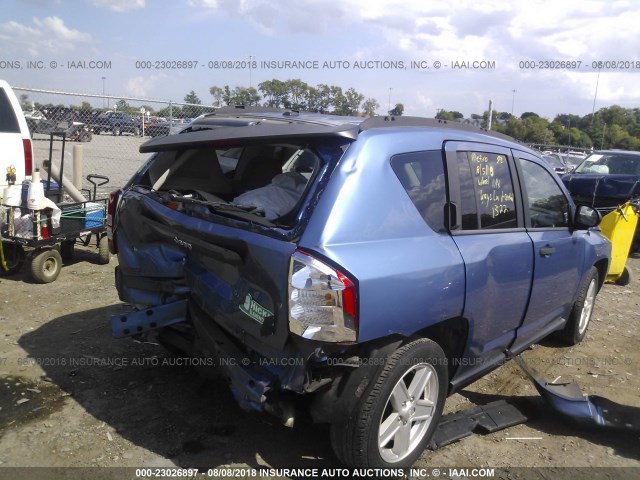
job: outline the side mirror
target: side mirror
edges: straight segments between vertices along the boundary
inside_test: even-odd
[[[585,205],[578,205],[576,209],[573,223],[575,228],[581,230],[587,229],[592,227],[596,227],[602,221],[602,217],[599,211],[589,206]]]

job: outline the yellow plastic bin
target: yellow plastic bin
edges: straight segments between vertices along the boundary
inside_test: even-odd
[[[627,202],[609,213],[603,216],[600,226],[602,234],[608,238],[612,243],[611,262],[607,276],[605,281],[614,282],[619,285],[627,285],[631,280],[631,275],[626,265],[638,221],[638,207],[631,202]]]

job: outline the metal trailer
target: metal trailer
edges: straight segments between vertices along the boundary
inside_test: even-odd
[[[56,280],[60,272],[63,260],[67,261],[73,258],[75,245],[88,246],[95,242],[98,263],[107,264],[110,260],[106,230],[106,212],[108,199],[96,199],[97,187],[108,183],[109,178],[101,175],[88,175],[87,179],[93,186],[93,192],[88,191],[89,200],[81,202],[64,202],[64,186],[55,184],[51,180],[51,168],[49,168],[49,175],[44,187],[46,197],[52,200],[60,211],[59,221],[54,214],[54,209],[31,210],[25,206],[0,206],[0,275],[11,275],[19,272],[27,260],[32,278],[36,283],[49,283]],[[62,135],[62,158],[60,168],[60,178],[63,179],[65,134]],[[50,166],[52,152],[53,132],[50,137]]]

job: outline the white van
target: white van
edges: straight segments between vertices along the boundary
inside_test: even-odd
[[[4,188],[10,183],[21,184],[26,177],[31,176],[33,167],[32,145],[29,130],[24,115],[17,98],[7,81],[0,80],[0,197]]]

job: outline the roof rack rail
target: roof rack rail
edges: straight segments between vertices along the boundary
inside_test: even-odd
[[[241,105],[229,105],[217,108],[216,108],[214,112],[206,115],[227,114],[240,113],[244,114],[245,113],[281,113],[285,114],[288,112],[298,112],[290,109],[279,108],[273,107],[251,106]]]
[[[359,125],[360,132],[370,129],[376,128],[397,127],[428,127],[445,128],[475,132],[481,132],[492,137],[518,142],[513,137],[497,132],[454,121],[449,121],[440,119],[408,116],[375,116],[364,121]]]

